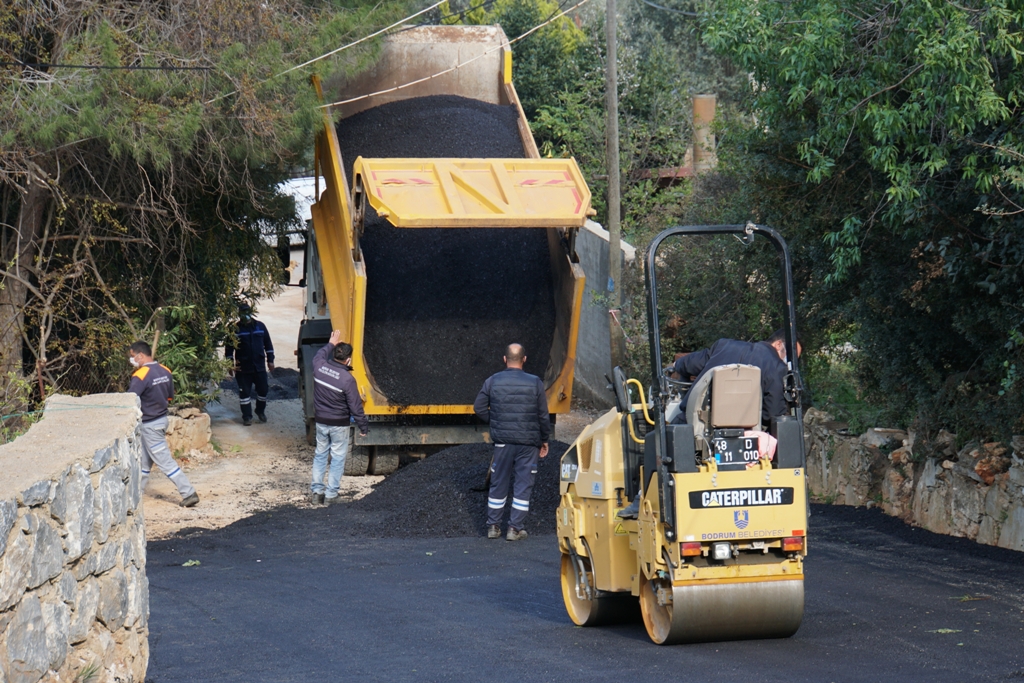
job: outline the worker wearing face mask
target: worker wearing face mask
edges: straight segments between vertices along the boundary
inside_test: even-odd
[[[166,440],[168,406],[174,396],[173,378],[171,371],[153,359],[151,346],[145,341],[136,341],[129,347],[129,362],[136,369],[131,378],[129,391],[139,396],[142,415],[140,433],[143,450],[141,461],[141,491],[145,489],[154,462],[176,486],[182,499],[179,504],[183,507],[194,507],[199,501],[199,497],[185,474],[172,456]]]
[[[239,319],[235,335],[237,340],[236,344],[228,343],[225,347],[225,358],[235,361],[232,373],[237,381],[243,425],[248,426],[252,424],[253,408],[252,404],[255,397],[255,417],[261,423],[267,422],[265,411],[269,385],[268,370],[274,372],[274,351],[270,335],[265,324],[254,318],[252,308],[247,304],[240,304],[239,309]]]

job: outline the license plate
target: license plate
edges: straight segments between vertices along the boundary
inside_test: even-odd
[[[715,459],[718,463],[719,468],[736,469],[746,468],[747,464],[759,461],[758,439],[754,437],[717,437],[712,439],[713,453]]]

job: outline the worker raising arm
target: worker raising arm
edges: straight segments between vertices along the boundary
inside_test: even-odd
[[[364,412],[362,399],[351,370],[353,348],[350,344],[341,342],[341,332],[334,329],[327,344],[318,351],[313,360],[314,401],[316,428],[316,449],[312,468],[311,502],[315,504],[339,502],[339,488],[350,443],[351,422],[355,422],[362,437],[368,434],[368,420]],[[330,455],[330,466],[326,489],[323,481],[328,465]]]

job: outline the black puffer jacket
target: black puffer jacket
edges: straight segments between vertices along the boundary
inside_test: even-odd
[[[486,380],[474,403],[474,412],[484,421],[489,423],[492,442],[498,444],[513,444],[535,446],[539,447],[550,440],[551,427],[547,401],[542,380],[517,368],[509,368],[504,371],[497,373]]]
[[[784,382],[788,369],[774,348],[766,342],[748,342],[729,339],[719,339],[710,348],[691,353],[678,359],[675,364],[675,369],[686,381],[691,377],[695,377],[694,383],[715,367],[736,363],[753,365],[761,369],[761,379],[763,395],[762,406],[762,424],[769,425],[771,418],[786,414],[788,407],[784,395]],[[683,406],[685,406],[689,394],[683,397]]]

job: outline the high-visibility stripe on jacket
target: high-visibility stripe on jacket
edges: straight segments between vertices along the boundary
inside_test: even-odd
[[[234,360],[240,371],[244,373],[262,372],[266,371],[266,363],[274,364],[274,349],[269,332],[265,324],[257,320],[253,320],[246,324],[239,323],[236,331],[237,345],[229,343],[225,345],[225,358]]]

